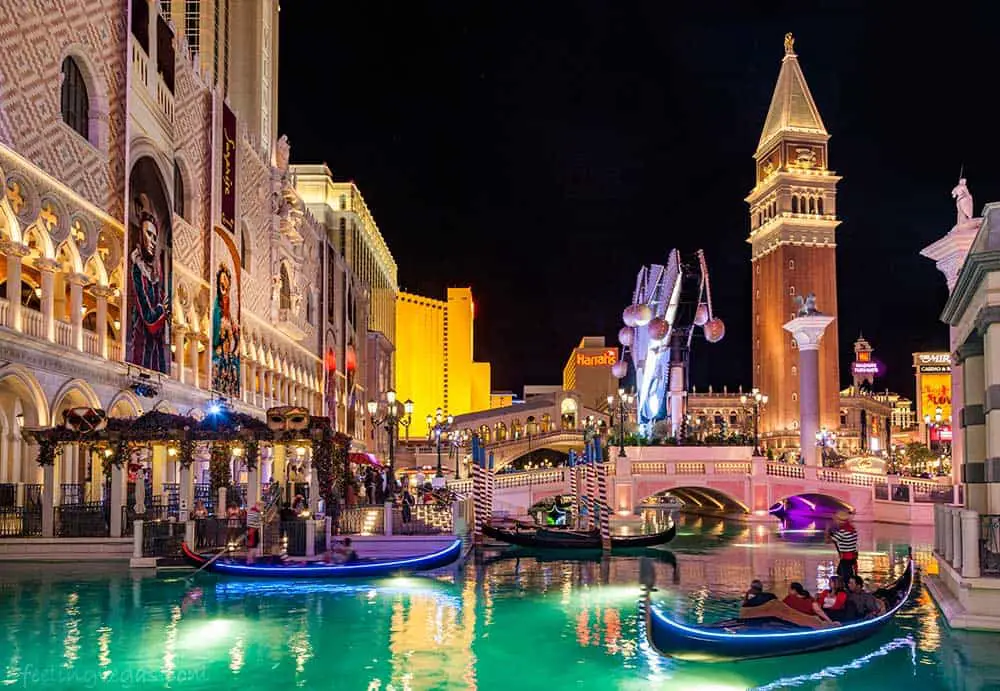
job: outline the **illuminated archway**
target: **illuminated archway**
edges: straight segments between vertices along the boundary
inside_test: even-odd
[[[726,514],[750,514],[750,508],[741,501],[721,491],[710,488],[697,486],[682,486],[662,490],[644,499],[640,503],[643,507],[668,506],[679,506],[680,510],[687,511]]]

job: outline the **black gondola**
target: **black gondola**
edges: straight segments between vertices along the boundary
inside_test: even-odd
[[[517,546],[541,550],[558,549],[589,550],[598,550],[602,548],[600,533],[596,531],[555,530],[542,528],[535,528],[508,530],[486,525],[483,528],[483,534],[488,537]],[[632,536],[611,536],[611,549],[623,549],[652,547],[670,542],[676,534],[676,526],[672,525],[668,530],[653,534]]]
[[[891,604],[885,613],[876,617],[854,621],[830,628],[812,629],[803,628],[776,618],[734,619],[705,626],[696,626],[674,620],[657,607],[645,603],[647,634],[652,647],[663,655],[690,661],[716,662],[779,656],[817,651],[846,645],[869,637],[885,626],[908,601],[913,587],[913,562],[911,558],[902,576],[892,585],[873,593]]]

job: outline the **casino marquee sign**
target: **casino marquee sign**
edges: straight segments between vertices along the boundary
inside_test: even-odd
[[[604,350],[599,353],[590,354],[582,352],[577,352],[576,357],[576,365],[586,367],[609,367],[615,364],[618,360],[618,354],[617,350],[612,348]]]

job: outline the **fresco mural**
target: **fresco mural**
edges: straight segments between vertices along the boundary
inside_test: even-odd
[[[170,369],[170,335],[172,292],[172,241],[171,208],[164,183],[157,166],[151,158],[143,157],[136,162],[129,177],[128,262],[126,341],[126,361],[144,368],[166,374]]]

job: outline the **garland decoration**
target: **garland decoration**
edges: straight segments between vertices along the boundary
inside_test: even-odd
[[[211,497],[214,499],[218,494],[218,488],[223,487],[230,488],[231,482],[231,477],[228,446],[225,442],[214,442],[211,444],[210,465],[210,477]],[[223,510],[226,507],[218,507]]]
[[[189,468],[194,461],[196,446],[195,441],[186,434],[179,443],[179,461],[182,467]]]
[[[58,446],[56,442],[48,439],[42,439],[39,443],[39,449],[37,461],[40,466],[49,466],[54,465],[56,454],[58,450]]]
[[[255,439],[250,439],[245,443],[244,452],[246,466],[248,471],[253,471],[257,469],[259,460],[260,450],[259,440]]]

